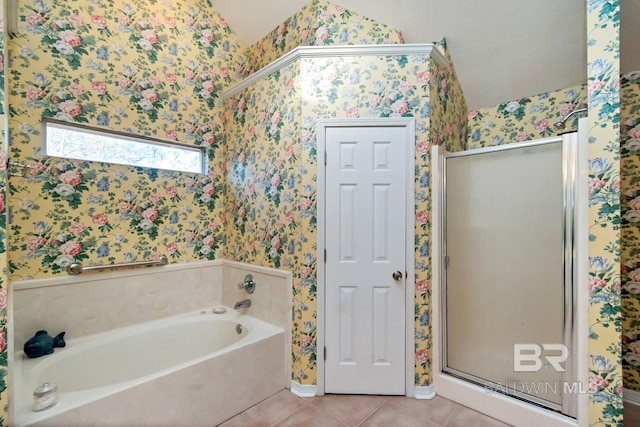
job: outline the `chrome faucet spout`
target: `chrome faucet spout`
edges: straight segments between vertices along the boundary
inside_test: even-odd
[[[244,299],[246,300],[242,300],[235,303],[234,308],[235,309],[237,310],[239,308],[247,308],[251,306],[251,300],[249,299]]]

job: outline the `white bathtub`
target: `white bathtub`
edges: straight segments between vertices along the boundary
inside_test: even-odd
[[[68,341],[66,348],[56,348],[54,354],[35,359],[27,359],[20,351],[16,355],[13,372],[16,386],[14,424],[18,426],[36,425],[41,426],[204,426],[211,427],[235,415],[287,386],[284,330],[230,309],[224,314],[213,314],[211,308]],[[45,382],[55,383],[58,387],[58,404],[42,412],[31,411],[33,389]],[[240,335],[236,330],[238,324],[242,325]]]

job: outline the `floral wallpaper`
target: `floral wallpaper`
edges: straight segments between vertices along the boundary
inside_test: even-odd
[[[416,229],[415,233],[416,249],[415,255],[416,263],[415,319],[416,373],[415,384],[420,387],[432,384],[432,352],[433,344],[431,322],[432,292],[431,283],[432,278],[431,255],[432,236],[431,221],[431,167],[430,150],[432,145],[443,145],[447,151],[451,152],[464,150],[466,141],[468,108],[444,39],[439,44],[446,57],[450,62],[448,66],[442,68],[432,57],[430,60],[429,73],[418,72],[415,77],[419,83],[428,82],[429,102],[421,107],[421,115],[429,116],[429,127],[426,141],[428,146],[424,147],[419,139],[416,146],[416,203],[414,208],[416,213]]]
[[[620,116],[619,21],[619,0],[587,0],[587,44],[589,129],[589,232],[589,326],[589,420],[591,425],[608,426],[622,426],[622,414],[621,333],[620,296],[621,287],[620,266]]]
[[[415,385],[431,384],[431,350],[432,344],[430,324],[430,290],[431,268],[429,255],[430,235],[429,231],[430,223],[429,159],[430,62],[427,56],[416,56],[324,58],[302,60],[302,99],[303,143],[315,144],[315,127],[317,118],[415,117],[416,163],[416,199],[414,208],[416,227],[415,282],[415,309],[416,327],[415,334],[416,360]]]
[[[430,256],[431,234],[430,151],[436,128],[443,142],[449,142],[453,148],[456,132],[463,136],[466,125],[466,104],[453,67],[438,69],[432,59],[418,55],[410,56],[376,57],[359,57],[303,60],[301,65],[302,77],[302,104],[303,138],[306,143],[313,144],[315,140],[315,118],[326,118],[414,117],[415,121],[415,261],[415,386],[426,386],[432,383],[432,336],[430,319],[431,309],[431,260]],[[431,111],[447,111],[436,126],[431,118]],[[437,83],[436,98],[432,98],[433,88]]]
[[[430,141],[432,145],[442,145],[450,152],[466,150],[468,127],[468,110],[462,89],[457,78],[454,65],[446,45],[446,40],[443,39],[436,44],[437,48],[441,50],[449,62],[448,67],[441,67],[432,57],[431,66],[433,80],[430,86],[430,120],[431,124]]]
[[[248,49],[245,73],[250,74],[265,66],[299,46],[378,44],[403,43],[402,34],[398,31],[388,26],[359,15],[340,6],[323,0],[313,0],[297,13],[292,16],[263,38]]]
[[[510,101],[494,106],[476,109],[469,112],[468,148],[473,149],[553,136],[558,134],[553,124],[575,109],[585,107],[587,94],[586,85],[577,86]],[[569,120],[566,124],[566,130],[577,129],[577,118]]]
[[[637,76],[633,73],[619,78],[618,30],[619,26],[619,1],[589,0],[588,7],[589,38],[588,42],[589,79],[587,84],[502,103],[495,107],[483,108],[469,112],[469,128],[467,144],[470,149],[551,136],[556,133],[552,126],[564,115],[588,102],[590,123],[589,166],[590,215],[589,272],[590,325],[589,356],[589,425],[622,426],[622,378],[620,370],[621,363],[625,370],[625,386],[636,390],[640,376],[635,366],[639,365],[638,331],[640,306],[634,292],[637,257],[637,234],[634,223],[634,202],[637,190],[637,162],[633,157],[634,131],[638,110]],[[623,93],[622,126],[622,145],[618,139],[619,110],[620,106],[619,89],[621,85]],[[619,230],[621,221],[623,226],[622,281],[621,285]],[[622,199],[623,217],[620,217],[620,186],[625,190]],[[624,356],[621,362],[620,336],[623,331]],[[621,326],[621,287],[625,324]],[[567,129],[575,128],[577,120],[567,122]],[[620,180],[620,155],[622,155],[623,181]]]
[[[0,287],[7,283],[6,256],[11,280],[57,275],[72,261],[94,264],[154,258],[165,252],[174,263],[223,257],[293,270],[294,279],[293,379],[303,384],[315,383],[316,331],[316,240],[315,118],[413,116],[416,120],[416,385],[431,384],[429,144],[436,140],[456,151],[458,135],[465,135],[464,100],[453,69],[441,70],[425,57],[354,57],[302,60],[250,87],[221,107],[218,103],[219,92],[299,45],[402,43],[401,33],[325,1],[315,0],[247,51],[208,0],[162,2],[89,0],[18,0],[19,29],[7,46],[12,63],[1,105],[7,103],[12,144],[5,155],[29,166],[27,177],[6,180],[6,171],[0,171],[0,214],[4,212],[5,188],[9,188],[8,222],[0,215]],[[619,219],[618,62],[619,0],[588,0],[588,35],[590,143],[591,238],[590,243],[590,424],[617,425],[621,424],[620,326]],[[42,115],[209,147],[210,174],[203,176],[59,159],[44,159],[40,147],[39,120]],[[558,117],[585,102],[585,87],[578,87],[505,103],[493,111],[483,110],[469,112],[468,145],[472,148],[543,136]],[[0,404],[6,409],[6,387],[1,372],[6,369],[6,289],[0,288]],[[632,152],[635,127],[623,122],[623,156]],[[623,299],[630,302],[634,267],[625,264]],[[632,223],[633,199],[624,197],[626,223]],[[626,362],[635,350],[634,337],[625,335]]]
[[[2,140],[2,145],[0,149],[0,427],[8,425],[7,421],[8,415],[8,353],[10,345],[7,338],[8,321],[9,321],[7,310],[9,294],[8,292],[7,261],[7,222],[6,199],[7,183],[6,156],[4,132],[0,129],[0,137]],[[0,105],[2,105],[2,113],[0,116],[0,128],[6,128],[5,104],[4,91],[0,89]],[[2,40],[0,49],[3,58],[0,59],[0,63],[4,62],[4,40]],[[1,70],[0,75],[4,77],[4,72]]]
[[[0,0],[0,427],[8,425],[8,357],[9,345],[7,337],[8,321],[7,307],[9,294],[8,289],[7,264],[7,213],[6,209],[7,183],[7,154],[5,133],[7,129],[7,102],[5,90],[5,78],[6,62],[5,47],[6,33],[4,23],[4,1]]]
[[[227,166],[228,194],[228,235],[227,256],[233,259],[292,270],[294,278],[293,379],[302,384],[315,384],[316,378],[317,280],[316,237],[316,119],[322,118],[414,117],[416,121],[416,349],[416,385],[426,385],[431,383],[430,282],[431,277],[430,258],[429,126],[432,65],[428,57],[416,55],[385,57],[345,57],[301,60],[259,82],[227,101],[226,137],[229,142]],[[462,123],[443,123],[443,134],[451,138],[456,128],[459,135],[466,134],[466,105],[452,68],[437,71],[439,100],[447,106],[440,109],[458,113],[449,115],[449,121],[458,120]]]
[[[227,258],[291,271],[293,275],[293,379],[304,384],[311,374],[308,367],[315,363],[315,270],[316,266],[315,237],[316,214],[315,209],[315,184],[311,176],[316,152],[308,145],[300,144],[299,67],[296,62],[286,68],[253,85],[224,104],[227,114],[225,130],[228,143],[226,174],[228,186],[227,210]]]
[[[590,127],[589,162],[590,219],[589,270],[590,325],[589,388],[590,393],[589,415],[590,425],[622,426],[622,387],[620,351],[621,317],[620,292],[621,288],[620,265],[619,225],[622,221],[623,227],[633,221],[634,189],[624,193],[622,200],[627,213],[620,219],[620,187],[629,188],[634,183],[636,165],[629,155],[632,145],[633,115],[637,113],[637,94],[628,75],[619,80],[617,31],[618,25],[618,1],[589,1],[589,26],[593,29],[588,40],[589,62],[589,80],[587,84],[506,102],[498,105],[470,111],[467,148],[472,149],[552,136],[558,133],[552,125],[566,114],[588,102]],[[625,357],[623,361],[628,387],[635,388],[640,375],[629,366],[639,363],[635,355],[638,306],[637,301],[631,298],[634,282],[636,250],[630,246],[622,258],[631,260],[623,264],[622,277],[626,284],[623,289],[623,299],[626,321],[624,328]],[[623,172],[628,175],[628,183],[623,184],[620,180],[618,131],[619,87],[623,87],[622,149]],[[634,245],[636,236],[629,226],[628,240],[622,244]],[[567,129],[576,129],[576,119],[567,121]]]
[[[621,173],[620,179],[621,193],[621,273],[622,337],[622,366],[624,377],[624,388],[640,392],[640,72],[632,72],[621,76],[620,147]]]
[[[104,1],[18,0],[19,29],[9,44],[12,66],[8,84],[10,109],[11,159],[29,166],[27,177],[11,179],[9,257],[11,280],[58,275],[69,263],[100,264],[157,258],[164,253],[174,262],[220,258],[224,250],[223,179],[224,157],[221,109],[215,105],[220,92],[240,77],[243,45],[207,0],[162,2],[135,0],[126,3]],[[41,152],[40,117],[50,117],[208,147],[209,175],[199,175],[44,157]]]

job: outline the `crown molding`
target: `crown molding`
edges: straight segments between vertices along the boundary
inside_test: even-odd
[[[349,45],[327,46],[299,46],[221,93],[221,97],[223,101],[241,92],[253,84],[286,67],[299,59],[356,56],[381,56],[404,55],[423,55],[432,57],[440,66],[445,67],[449,65],[449,61],[433,43],[427,44],[394,44],[372,45]]]

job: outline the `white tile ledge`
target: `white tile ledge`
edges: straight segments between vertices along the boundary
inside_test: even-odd
[[[12,282],[14,291],[51,286],[56,286],[82,283],[86,283],[108,279],[147,275],[160,273],[193,269],[217,267],[222,266],[224,260],[214,260],[212,261],[205,261],[182,263],[169,264],[164,266],[154,267],[148,267],[125,269],[101,273],[100,272],[75,275],[70,275],[63,273],[55,277],[40,279],[30,279]]]
[[[289,272],[291,271],[278,269],[240,262],[236,261],[226,260],[222,260],[223,267],[228,267],[267,275],[274,276],[274,277],[291,278],[293,273]]]
[[[157,267],[150,267],[126,269],[100,273],[90,273],[75,275],[70,275],[63,273],[57,276],[43,279],[29,279],[12,282],[13,290],[16,291],[53,286],[69,285],[81,283],[86,283],[126,277],[138,276],[195,269],[219,267],[227,267],[259,273],[277,277],[291,278],[292,274],[288,271],[254,265],[235,261],[225,260],[214,260],[210,261],[203,261],[178,263]]]

